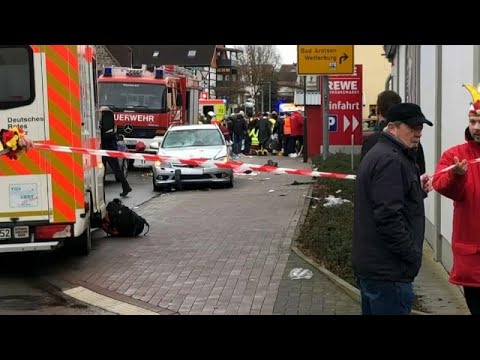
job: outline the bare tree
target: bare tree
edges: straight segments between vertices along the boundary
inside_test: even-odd
[[[235,78],[231,75],[228,81],[224,81],[220,83],[222,85],[217,85],[215,88],[215,93],[217,98],[221,98],[226,97],[228,101],[228,104],[233,106],[238,105],[238,97],[243,95],[245,91],[245,84],[239,79],[241,77]]]
[[[275,72],[280,67],[280,55],[276,45],[243,45],[236,47],[243,50],[243,55],[239,58],[241,75],[247,85],[252,89],[253,95],[256,95],[258,90],[263,83],[273,81]]]

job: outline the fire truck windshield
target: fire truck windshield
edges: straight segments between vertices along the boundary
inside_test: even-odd
[[[99,102],[100,106],[109,106],[112,110],[117,111],[132,109],[150,112],[165,112],[166,108],[166,89],[165,85],[159,84],[129,83],[121,83],[117,82],[113,83],[100,82],[98,85],[99,95]]]

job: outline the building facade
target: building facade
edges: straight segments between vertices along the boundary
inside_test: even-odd
[[[391,63],[383,56],[384,52],[382,45],[354,45],[354,64],[363,64],[363,109],[362,114],[364,119],[367,119],[371,112],[372,108],[376,108],[377,95],[384,90],[386,86],[386,82],[391,72]]]
[[[385,53],[393,64],[390,82],[393,89],[399,92],[404,101],[414,102],[420,105],[425,116],[434,123],[434,127],[426,127],[423,132],[422,141],[425,155],[427,174],[433,174],[441,154],[447,149],[453,146],[464,142],[464,133],[468,123],[467,113],[470,106],[471,97],[467,90],[462,87],[463,84],[472,84],[476,87],[480,80],[480,45],[384,45]],[[425,201],[426,211],[426,239],[434,250],[435,258],[442,263],[446,270],[450,271],[452,264],[451,242],[453,211],[453,202],[433,191]]]

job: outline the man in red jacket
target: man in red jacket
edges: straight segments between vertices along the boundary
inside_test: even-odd
[[[216,123],[223,135],[226,141],[231,141],[231,138],[230,133],[228,129],[225,125],[226,125],[225,122],[217,121],[216,122]]]
[[[468,114],[469,124],[465,132],[466,142],[448,149],[443,153],[436,170],[436,173],[454,164],[452,169],[435,176],[433,180],[433,186],[436,191],[454,201],[453,228],[452,241],[453,267],[450,274],[450,283],[463,286],[466,302],[472,315],[480,315],[480,222],[477,217],[480,212],[480,188],[479,184],[480,174],[480,166],[476,164],[468,165],[469,161],[480,157],[480,94],[473,86],[467,85],[467,89],[472,93],[473,102]]]
[[[291,135],[293,139],[293,148],[291,152],[296,152],[299,157],[300,155],[303,150],[302,145],[303,147],[303,121],[304,123],[303,116],[297,111],[295,111],[291,116]],[[298,150],[296,147],[297,141],[298,143]]]

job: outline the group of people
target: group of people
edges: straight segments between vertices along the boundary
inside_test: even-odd
[[[284,156],[300,155],[303,148],[303,117],[299,112],[277,113],[276,111],[257,114],[249,118],[245,116],[244,111],[232,114],[222,122],[217,121],[213,112],[209,113],[198,122],[203,123],[217,123],[224,134],[226,140],[232,140],[233,144],[232,151],[234,159],[242,155],[257,154],[268,155],[272,153],[282,154]]]
[[[469,87],[474,100],[468,114],[468,126],[465,131],[465,143],[453,147],[443,152],[433,177],[427,176],[423,149],[420,142],[424,125],[434,126],[432,122],[425,117],[418,105],[411,103],[403,103],[399,95],[392,91],[385,91],[379,94],[377,101],[378,131],[366,138],[362,147],[362,159],[358,169],[355,187],[354,226],[354,235],[352,247],[352,265],[361,293],[362,315],[409,315],[415,299],[412,283],[420,271],[425,230],[425,217],[424,200],[433,189],[454,201],[453,229],[452,240],[453,266],[450,275],[450,282],[463,287],[466,303],[472,315],[480,314],[480,225],[475,216],[480,211],[480,188],[477,184],[480,178],[480,167],[468,165],[469,161],[480,157],[480,95],[473,87]]]
[[[232,154],[234,160],[243,155],[268,155],[275,153],[285,156],[300,156],[303,150],[303,126],[304,120],[302,115],[299,111],[281,113],[279,114],[275,111],[255,114],[251,117],[246,117],[244,112],[233,113],[222,121],[218,121],[216,115],[212,110],[205,114],[199,114],[199,124],[208,124],[213,123],[218,125],[224,136],[227,141],[232,141]]]

